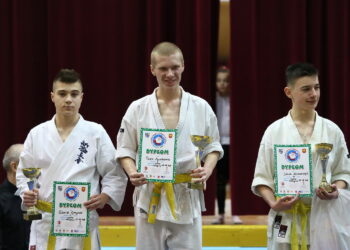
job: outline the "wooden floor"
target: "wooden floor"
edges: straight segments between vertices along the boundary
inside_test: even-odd
[[[100,225],[134,225],[134,217],[120,216],[101,216],[100,219]],[[266,225],[267,223],[267,216],[265,215],[246,215],[238,217],[242,220],[242,225]],[[218,217],[214,216],[204,216],[202,217],[203,221],[203,225],[209,225]],[[226,215],[225,218],[225,225],[233,225],[232,216]]]

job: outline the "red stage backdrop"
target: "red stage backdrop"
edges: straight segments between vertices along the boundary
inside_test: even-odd
[[[343,131],[347,140],[350,141],[350,113],[349,84],[350,54],[349,50],[350,4],[347,0],[332,1],[322,0],[295,0],[291,1],[269,0],[262,1],[256,0],[233,0],[231,4],[231,55],[232,107],[231,111],[232,121],[231,127],[233,148],[231,157],[233,170],[231,176],[233,211],[239,214],[256,214],[267,213],[267,207],[262,199],[252,194],[250,187],[252,181],[259,144],[263,134],[268,125],[277,119],[286,115],[291,106],[289,99],[284,95],[283,90],[285,85],[284,72],[287,65],[302,61],[313,63],[320,70],[321,97],[318,109],[318,113],[322,116],[330,119],[337,123]]]
[[[211,103],[215,96],[213,83],[215,72],[217,39],[218,1],[186,0],[130,0],[124,1],[106,0],[102,1],[94,0],[30,0],[26,1],[16,0],[1,0],[0,5],[0,86],[2,91],[0,115],[2,119],[0,125],[1,135],[0,149],[1,155],[9,145],[24,141],[27,134],[32,127],[51,118],[55,111],[49,97],[53,78],[60,68],[73,68],[81,73],[85,92],[81,113],[85,118],[102,124],[114,142],[123,115],[132,101],[152,92],[157,85],[156,81],[149,72],[149,54],[154,45],[162,41],[170,41],[176,43],[183,50],[185,61],[185,69],[182,84],[185,90],[202,97]],[[122,211],[114,214],[108,209],[103,210],[103,214],[133,215],[131,196],[133,188],[129,185]],[[208,191],[207,196],[209,214],[214,211],[214,193]],[[0,180],[5,177],[2,171]]]

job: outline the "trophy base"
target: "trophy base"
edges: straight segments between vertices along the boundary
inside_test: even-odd
[[[328,183],[321,183],[319,186],[319,188],[321,188],[325,190],[326,192],[330,193],[334,190],[333,189]]]
[[[188,183],[188,188],[192,189],[203,190],[204,190],[204,184],[202,183],[194,183],[190,182],[192,183]]]
[[[38,213],[40,214],[24,214],[23,216],[24,220],[30,221],[35,220],[41,220],[42,218],[42,214]]]

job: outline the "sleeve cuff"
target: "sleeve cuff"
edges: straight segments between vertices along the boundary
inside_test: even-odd
[[[223,157],[224,153],[222,147],[220,143],[213,143],[209,145],[205,148],[205,149],[203,153],[203,156],[205,156],[212,152],[219,152],[220,155],[218,160],[219,160]]]
[[[121,158],[129,157],[136,161],[136,152],[133,151],[128,149],[123,148],[116,150],[116,159],[117,161]]]
[[[336,181],[341,180],[345,182],[346,182],[347,186],[347,188],[345,189],[350,190],[350,179],[349,175],[339,174],[341,175],[338,175],[332,176],[331,181],[331,183],[334,183]]]
[[[259,177],[254,179],[251,187],[252,192],[256,195],[260,197],[262,196],[258,193],[258,192],[256,187],[260,185],[263,185],[268,187],[272,189],[273,192],[275,192],[275,188],[274,183],[263,178],[262,178]]]

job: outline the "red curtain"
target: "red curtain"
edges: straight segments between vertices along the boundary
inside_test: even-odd
[[[350,116],[349,81],[350,58],[349,45],[350,4],[347,0],[330,1],[324,0],[297,0],[291,1],[269,0],[262,1],[256,0],[236,0],[231,2],[231,59],[232,103],[231,116],[233,121],[231,125],[232,137],[232,171],[231,176],[233,211],[238,214],[265,214],[268,207],[262,199],[253,195],[250,190],[259,144],[263,134],[268,125],[277,119],[286,115],[291,106],[289,99],[284,95],[283,90],[285,85],[284,72],[287,65],[301,61],[306,61],[314,64],[320,70],[321,98],[318,109],[320,115],[332,120],[339,125],[349,142],[350,136]]]
[[[11,0],[1,0],[0,5],[0,29],[1,33],[0,46],[0,85],[2,92],[0,115],[2,119],[0,126],[3,135],[0,144],[0,152],[4,152],[9,145],[16,142],[23,142],[30,129],[36,125],[51,118],[54,113],[54,109],[49,97],[53,78],[60,68],[73,68],[81,73],[84,87],[84,99],[81,111],[84,118],[103,124],[114,142],[123,115],[132,101],[151,92],[158,85],[149,72],[149,54],[154,45],[162,41],[175,42],[183,50],[185,61],[185,70],[182,83],[184,89],[211,102],[215,96],[212,84],[215,74],[217,38],[218,0],[213,1],[191,0],[132,0],[124,1],[106,0],[102,1],[94,0],[54,0],[50,1],[40,0],[31,1]],[[131,193],[133,188],[129,186],[123,208],[119,215],[132,215]],[[209,214],[214,211],[214,193],[207,193]],[[103,214],[111,214],[110,210],[106,209]]]

